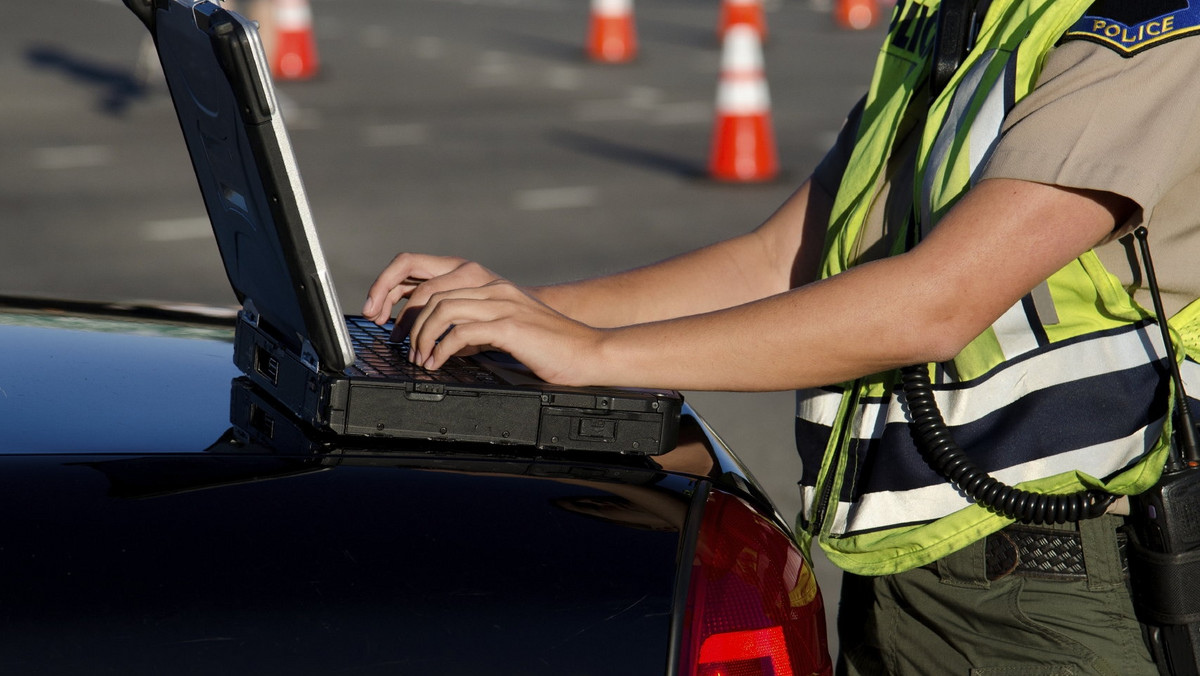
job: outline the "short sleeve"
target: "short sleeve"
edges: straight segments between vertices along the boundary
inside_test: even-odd
[[[1035,90],[1017,104],[1005,119],[1002,136],[982,172],[981,178],[1013,178],[1075,188],[1102,190],[1126,196],[1138,204],[1147,218],[1164,193],[1200,165],[1200,89],[1195,80],[1200,60],[1200,38],[1185,38],[1157,46],[1127,58],[1104,46],[1084,41],[1064,42],[1050,53]]]

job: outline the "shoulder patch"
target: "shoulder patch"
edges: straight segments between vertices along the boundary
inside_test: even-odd
[[[1081,18],[1064,33],[1061,41],[1085,40],[1099,43],[1115,50],[1123,56],[1128,57],[1157,45],[1176,39],[1200,33],[1200,0],[1097,0]]]

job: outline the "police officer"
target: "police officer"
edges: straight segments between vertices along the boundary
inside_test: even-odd
[[[969,32],[974,46],[945,72],[938,0],[900,0],[867,97],[852,112],[837,143],[814,173],[765,223],[750,233],[644,268],[592,280],[538,288],[518,288],[475,262],[405,253],[396,257],[371,287],[363,314],[381,323],[407,297],[399,322],[413,336],[412,360],[433,369],[454,353],[493,348],[509,352],[548,381],[568,384],[735,390],[798,389],[797,442],[805,462],[798,530],[848,572],[842,603],[840,669],[846,673],[1038,673],[1155,674],[1130,603],[1120,535],[1122,500],[1099,516],[1056,524],[1027,525],[975,504],[922,462],[907,431],[909,412],[894,369],[925,363],[951,431],[975,462],[1009,482],[1051,494],[1094,489],[1125,495],[1143,492],[1157,481],[1169,443],[1170,399],[1162,365],[1165,352],[1142,288],[1145,276],[1124,235],[1139,225],[1151,231],[1159,277],[1190,392],[1200,391],[1200,267],[1190,260],[1200,242],[1200,87],[1193,82],[1200,55],[1200,10],[1182,2],[1127,3],[1083,0],[990,0]]]

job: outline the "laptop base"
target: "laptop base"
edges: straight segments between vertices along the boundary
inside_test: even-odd
[[[456,386],[451,383],[355,377],[315,370],[280,341],[240,316],[235,335],[234,361],[254,385],[290,410],[306,424],[342,435],[387,438],[409,438],[528,445],[545,450],[603,452],[655,455],[674,449],[682,400],[674,393],[636,398],[627,397],[628,390],[558,387],[539,382],[535,387],[504,383],[512,380],[496,368],[497,384],[484,389],[477,385]]]

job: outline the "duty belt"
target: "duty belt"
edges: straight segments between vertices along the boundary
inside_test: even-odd
[[[1021,525],[1011,525],[986,537],[985,542],[985,568],[987,580],[994,581],[1012,575],[1058,581],[1076,581],[1088,579],[1081,533],[1077,532]],[[1123,533],[1115,533],[1123,573],[1128,578],[1128,564],[1126,556],[1127,539]],[[936,570],[937,561],[924,567]]]
[[[1011,574],[1021,576],[1062,581],[1087,579],[1087,575],[1081,534],[1079,532],[1013,525],[988,536],[986,540],[986,572],[989,580],[996,580]],[[1117,532],[1116,537],[1124,574],[1128,576],[1128,566],[1126,556],[1126,536]]]

